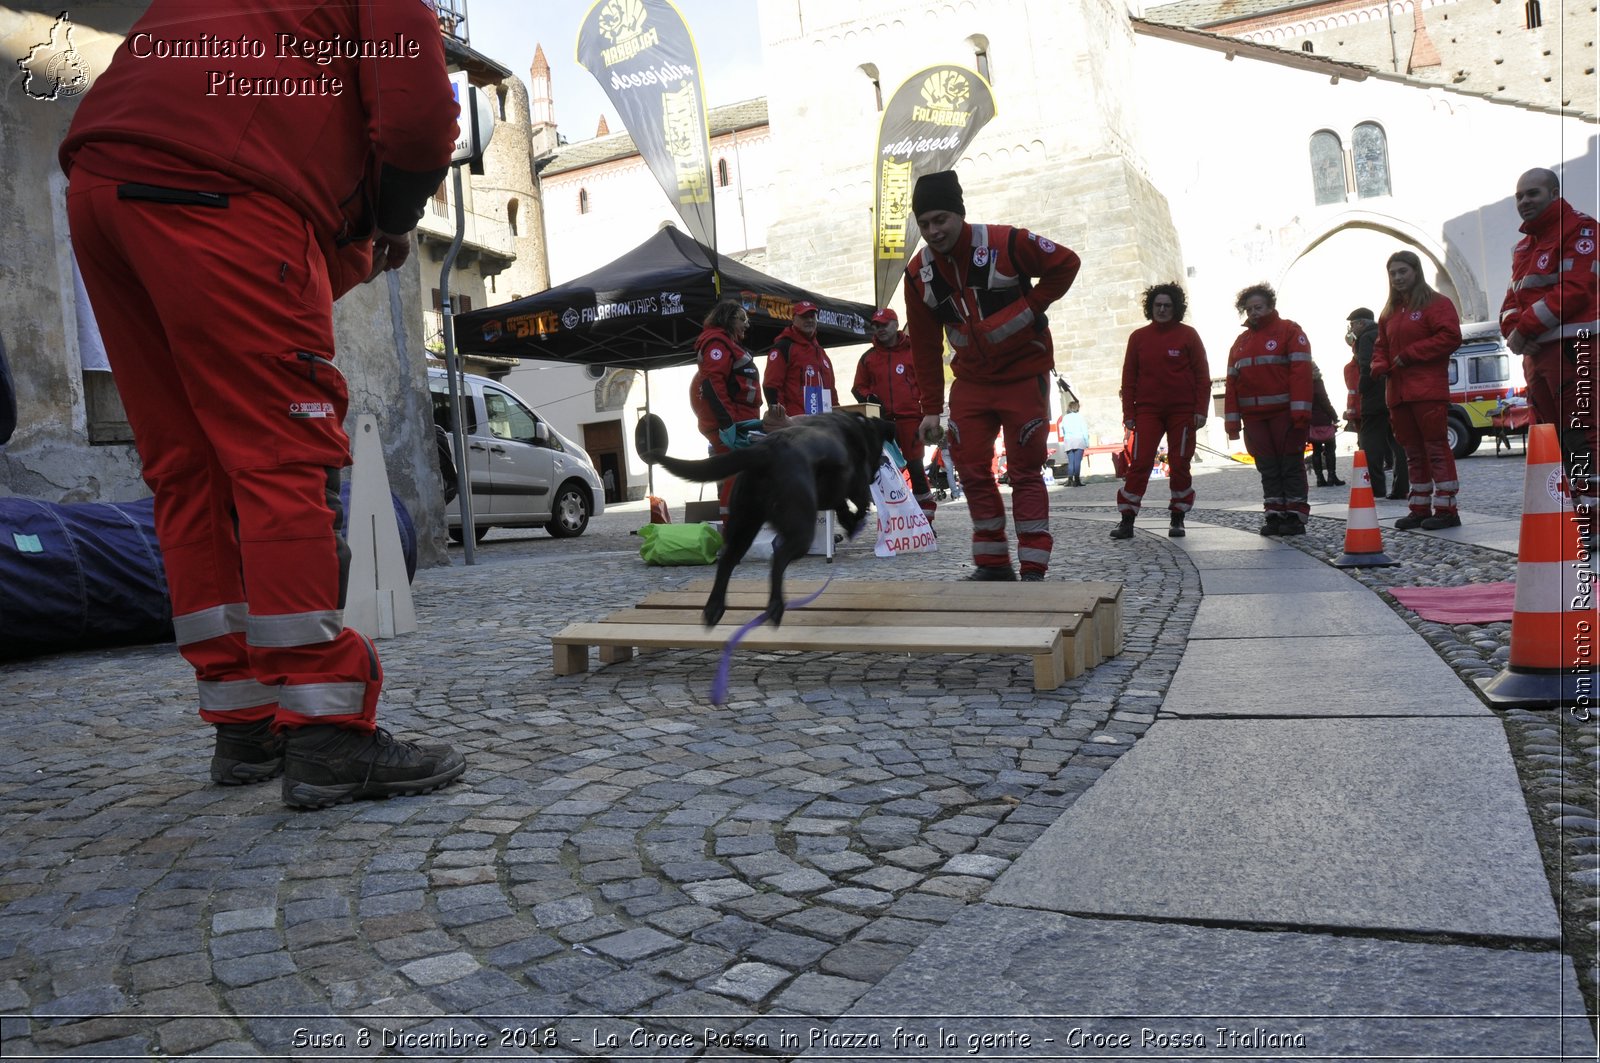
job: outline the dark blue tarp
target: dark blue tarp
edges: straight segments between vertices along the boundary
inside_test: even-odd
[[[168,641],[173,637],[164,571],[154,530],[152,499],[120,504],[106,503],[55,504],[33,499],[0,497],[0,659],[97,646]]]
[[[0,660],[95,647],[171,641],[173,635],[165,575],[154,527],[152,499],[128,503],[50,503],[33,499],[0,496]],[[409,578],[414,577],[417,555],[415,526],[400,499],[392,496]],[[341,494],[348,504],[348,483]]]

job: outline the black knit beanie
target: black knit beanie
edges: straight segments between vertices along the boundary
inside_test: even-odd
[[[941,210],[965,217],[965,210],[962,191],[956,172],[947,170],[923,175],[915,184],[912,201],[912,214],[919,217],[929,211]]]

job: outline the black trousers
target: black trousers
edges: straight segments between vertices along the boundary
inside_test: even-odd
[[[1409,477],[1404,450],[1395,439],[1386,409],[1381,415],[1371,416],[1363,411],[1358,437],[1359,446],[1366,456],[1372,488],[1375,497],[1391,493],[1386,487],[1385,465],[1392,464],[1394,477],[1393,493],[1409,492]]]

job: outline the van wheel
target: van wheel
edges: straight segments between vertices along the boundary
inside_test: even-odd
[[[448,529],[448,534],[451,541],[461,545],[464,541],[464,533],[460,527],[452,527]],[[479,525],[474,528],[474,543],[481,543],[487,534],[491,530],[491,526]]]
[[[566,538],[580,536],[588,525],[590,513],[590,502],[587,493],[573,480],[562,485],[556,497],[552,510],[552,519],[546,524],[546,529],[553,537]]]
[[[1447,418],[1447,444],[1454,458],[1464,458],[1475,452],[1481,439],[1464,419],[1452,412]]]

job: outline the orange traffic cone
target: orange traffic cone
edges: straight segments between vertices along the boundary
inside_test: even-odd
[[[1581,543],[1553,424],[1532,425],[1527,440],[1524,505],[1521,526],[1508,667],[1482,687],[1486,696],[1497,704],[1534,705],[1590,705],[1595,691],[1597,661],[1596,639],[1600,634],[1600,617],[1594,597],[1594,576],[1587,551]]]
[[[1368,468],[1364,452],[1357,450],[1354,455],[1350,481],[1351,487],[1347,513],[1347,527],[1343,554],[1333,563],[1338,567],[1388,567],[1400,564],[1384,553]]]

